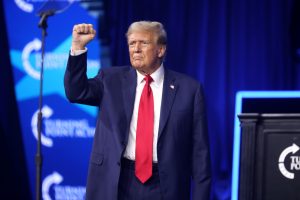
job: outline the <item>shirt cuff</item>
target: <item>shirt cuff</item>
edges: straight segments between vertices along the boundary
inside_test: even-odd
[[[82,54],[86,52],[87,52],[87,48],[86,46],[84,50],[72,50],[72,49],[71,47],[70,54],[72,56],[77,56]]]

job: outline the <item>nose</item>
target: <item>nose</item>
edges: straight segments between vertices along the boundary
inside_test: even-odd
[[[141,50],[141,45],[138,41],[136,44],[135,42],[134,48],[134,52],[140,52]]]

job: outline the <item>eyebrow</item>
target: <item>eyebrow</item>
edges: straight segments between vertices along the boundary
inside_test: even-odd
[[[151,42],[151,40],[145,39],[132,39],[130,40],[129,38],[128,42]]]

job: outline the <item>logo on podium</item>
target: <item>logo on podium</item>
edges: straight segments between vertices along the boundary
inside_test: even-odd
[[[292,172],[295,170],[300,170],[300,156],[294,156],[295,153],[300,149],[299,146],[293,143],[292,145],[284,149],[281,153],[279,157],[279,164],[278,162],[279,169],[282,175],[287,178],[289,179],[293,179],[295,178],[295,174]],[[289,171],[285,166],[285,161],[288,156],[290,159],[290,164]]]

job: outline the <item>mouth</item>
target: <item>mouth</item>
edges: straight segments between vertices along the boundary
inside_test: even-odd
[[[140,62],[144,60],[141,58],[133,58],[134,63],[135,62]]]
[[[143,56],[139,54],[135,54],[134,56],[133,54],[133,60],[142,60],[143,58]]]

